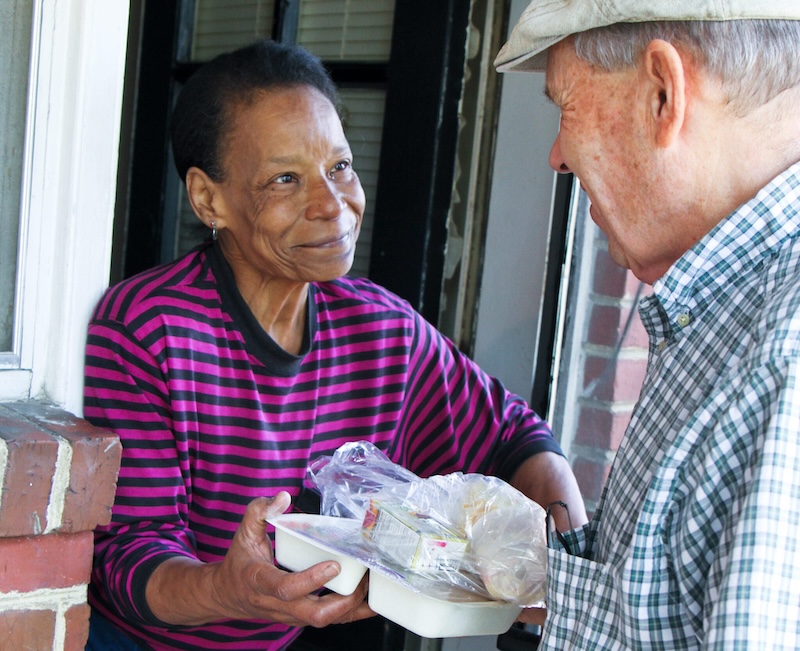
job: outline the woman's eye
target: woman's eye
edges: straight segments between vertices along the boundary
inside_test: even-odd
[[[291,183],[294,179],[292,174],[286,173],[288,174],[284,174],[277,176],[274,180],[274,182],[281,184]]]
[[[332,169],[332,173],[340,172],[345,171],[351,168],[351,164],[350,161],[344,160],[336,163]]]

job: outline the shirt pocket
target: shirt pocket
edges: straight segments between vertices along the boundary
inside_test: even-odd
[[[618,627],[619,619],[617,611],[619,600],[613,578],[605,565],[552,548],[548,552],[547,616],[540,650],[614,649],[620,641]]]

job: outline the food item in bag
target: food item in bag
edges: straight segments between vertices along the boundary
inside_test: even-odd
[[[471,529],[471,544],[476,566],[487,590],[493,598],[521,604],[534,604],[545,601],[546,548],[532,544],[541,534],[542,524],[535,519],[523,520],[518,510],[500,508],[486,512],[482,517],[474,522]]]
[[[547,552],[544,509],[501,478],[472,473],[466,474],[458,472],[421,478],[393,462],[370,442],[362,441],[343,444],[333,456],[315,460],[309,467],[309,477],[323,496],[323,513],[356,519],[364,523],[364,540],[377,562],[381,559],[437,584],[463,589],[484,598],[508,601],[521,607],[544,606]]]
[[[363,521],[363,531],[381,552],[404,568],[422,572],[448,570],[460,569],[468,544],[467,540],[437,521],[425,515],[398,505],[387,505],[373,499]]]
[[[543,601],[545,596],[546,564],[546,547],[544,543],[544,510],[519,492],[495,478],[488,478],[477,475],[464,475],[460,487],[460,500],[463,505],[458,522],[466,533],[471,545],[471,558],[488,592],[493,598],[521,604],[535,604]]]

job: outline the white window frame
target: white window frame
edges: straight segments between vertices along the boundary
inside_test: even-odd
[[[0,360],[0,401],[34,399],[50,401],[74,413],[81,414],[85,336],[90,313],[108,283],[110,264],[129,7],[129,0],[37,0],[34,8],[17,269],[14,350]]]

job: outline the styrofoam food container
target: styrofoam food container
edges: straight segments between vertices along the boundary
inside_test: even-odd
[[[295,513],[297,514],[284,514],[267,520],[276,528],[275,543],[275,559],[281,566],[293,571],[302,571],[318,563],[331,560],[339,563],[341,570],[338,575],[325,584],[326,588],[343,595],[351,595],[366,572],[366,566],[336,548],[312,537],[303,535],[303,529],[307,527],[325,527],[338,531],[345,536],[352,530],[360,529],[361,523],[356,520],[327,516]]]
[[[481,635],[499,635],[506,632],[518,617],[522,609],[511,603],[496,601],[457,601],[445,600],[419,593],[372,569],[369,580],[368,603],[372,610],[422,637],[431,639]]]
[[[394,569],[363,555],[358,559],[359,552],[347,544],[353,533],[362,526],[359,520],[309,514],[284,514],[267,520],[276,528],[275,545],[275,557],[279,564],[292,571],[302,571],[317,563],[332,560],[340,563],[341,573],[324,586],[342,595],[352,594],[369,567],[370,571],[368,605],[377,613],[424,638],[430,639],[482,635],[498,635],[507,631],[519,615],[521,608],[511,603],[484,600],[454,588],[453,598],[435,597],[416,590]]]

